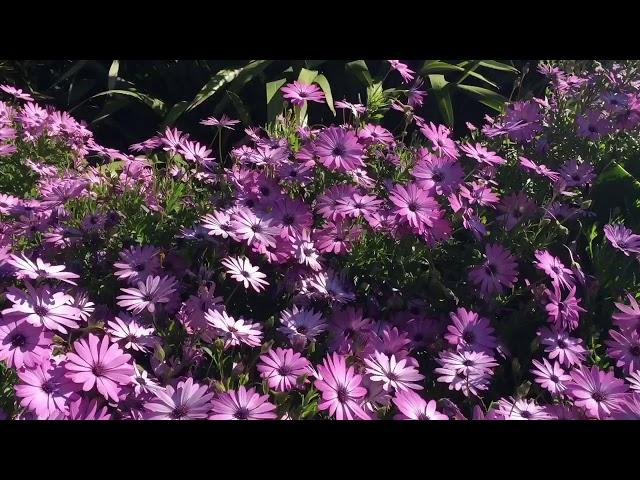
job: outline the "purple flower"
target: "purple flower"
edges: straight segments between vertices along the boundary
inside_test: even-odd
[[[592,417],[599,419],[607,418],[615,408],[617,408],[624,399],[624,394],[627,390],[627,387],[622,380],[616,378],[612,372],[604,372],[594,365],[590,369],[582,365],[571,371],[572,382],[568,383],[568,393],[574,400],[574,404],[578,407],[584,408],[587,413]]]
[[[18,374],[19,382],[15,387],[16,395],[20,400],[21,406],[35,413],[38,419],[48,419],[66,415],[68,411],[68,401],[75,389],[66,377],[63,366],[56,366],[51,360],[45,360],[32,368],[19,370]]]
[[[363,420],[369,420],[369,416],[363,409],[361,405],[367,392],[365,388],[361,386],[362,376],[355,373],[353,365],[347,368],[346,363],[346,357],[335,353],[324,358],[322,365],[318,365],[317,370],[319,377],[315,381],[315,387],[322,393],[322,398],[318,405],[319,410],[328,410],[329,416],[334,416],[338,420],[352,420],[357,417]]]
[[[418,233],[422,233],[426,227],[433,227],[435,220],[439,218],[439,204],[423,190],[414,183],[411,183],[405,186],[399,184],[395,185],[389,195],[389,199],[395,206],[394,213],[401,218],[412,227],[416,228]]]
[[[631,294],[627,294],[630,305],[626,305],[616,302],[615,305],[618,310],[612,316],[614,323],[622,329],[627,330],[635,329],[636,330],[640,330],[640,307],[637,301]]]
[[[212,412],[209,418],[213,420],[259,420],[276,419],[277,415],[275,411],[277,407],[268,401],[269,395],[261,395],[256,392],[255,388],[247,389],[242,384],[237,391],[228,391],[217,396],[212,402]]]
[[[41,326],[35,326],[23,320],[13,321],[9,321],[3,320],[0,324],[0,360],[4,361],[9,368],[14,367],[20,369],[25,366],[31,369],[50,356],[50,347],[53,335],[49,332],[45,331]]]
[[[116,269],[115,275],[118,279],[125,280],[133,285],[140,281],[145,281],[148,276],[157,274],[160,267],[159,255],[161,250],[153,246],[132,247],[119,253],[120,261],[113,264]]]
[[[219,120],[214,117],[210,117],[200,122],[202,125],[213,126],[220,128],[225,128],[230,130],[234,130],[233,126],[239,123],[241,121],[232,119],[225,114],[224,113]]]
[[[538,333],[541,342],[545,347],[545,351],[551,360],[558,358],[561,364],[567,367],[579,365],[583,362],[586,357],[586,351],[582,344],[582,339],[570,337],[568,332],[564,330],[559,330],[543,327]]]
[[[35,100],[27,93],[22,90],[10,85],[5,84],[0,86],[0,90],[1,90],[17,99],[31,102]]]
[[[416,163],[412,171],[412,175],[416,180],[418,186],[430,193],[434,192],[440,195],[446,195],[453,192],[462,181],[464,174],[463,169],[455,159],[437,157],[431,154],[425,148],[420,148],[416,155]]]
[[[120,288],[126,294],[115,297],[119,300],[116,304],[131,311],[135,314],[139,314],[146,309],[152,314],[156,311],[158,304],[167,303],[170,301],[170,295],[175,292],[176,280],[170,276],[159,277],[149,275],[144,282],[140,281],[137,284],[137,288]]]
[[[404,83],[408,83],[414,79],[414,71],[408,68],[408,66],[398,60],[387,60],[390,65],[392,70],[398,71],[402,78]]]
[[[458,308],[456,312],[450,313],[452,324],[447,327],[448,333],[443,336],[448,342],[459,350],[469,350],[483,352],[490,355],[497,345],[496,339],[494,335],[494,329],[486,318],[481,317],[476,313],[472,311],[468,311],[463,308]]]
[[[610,132],[611,127],[607,119],[603,118],[598,111],[591,110],[576,118],[577,130],[576,134],[580,137],[585,137],[594,140]]]
[[[121,386],[131,384],[132,378],[134,374],[132,365],[128,362],[132,357],[128,354],[124,354],[117,344],[111,343],[107,335],[103,336],[101,341],[95,334],[89,334],[88,339],[80,339],[74,343],[74,352],[68,353],[65,367],[67,371],[66,376],[74,382],[82,385],[82,390],[86,392],[94,388],[108,400],[119,401],[118,396],[121,390]]]
[[[604,342],[608,346],[607,355],[616,361],[616,366],[622,368],[626,374],[630,374],[635,371],[640,369],[640,336],[637,330],[630,329],[621,331],[611,330],[609,332],[611,339]]]
[[[476,143],[475,146],[468,144],[461,146],[460,149],[470,158],[472,158],[482,164],[491,165],[489,166],[498,165],[506,164],[506,160],[500,157],[494,152],[489,150],[478,143]]]
[[[242,318],[237,320],[230,316],[223,310],[210,310],[205,314],[205,318],[210,326],[214,329],[215,334],[223,339],[225,348],[245,344],[254,347],[260,346],[262,342],[262,334],[260,324],[256,324],[249,322]]]
[[[329,169],[346,172],[365,166],[362,159],[363,153],[363,146],[358,142],[358,138],[353,132],[337,127],[331,127],[324,130],[317,138],[314,146],[320,162]]]
[[[276,329],[286,335],[289,339],[292,345],[304,347],[308,342],[316,339],[320,334],[326,330],[327,324],[322,315],[322,314],[311,309],[300,309],[294,304],[291,309],[284,310],[281,314],[280,321],[282,325]]]
[[[488,296],[494,293],[500,294],[504,293],[505,288],[512,288],[517,280],[517,264],[514,258],[508,250],[497,244],[487,244],[485,252],[486,256],[486,260],[483,264],[473,268],[469,273],[470,280],[479,287],[482,295]]]
[[[288,391],[295,387],[299,378],[308,372],[309,361],[298,353],[291,349],[284,349],[278,348],[269,350],[266,354],[260,356],[260,363],[256,366],[260,376],[268,381],[269,387],[277,391]]]
[[[382,382],[384,390],[388,392],[392,387],[394,391],[411,389],[416,390],[421,390],[425,387],[416,382],[425,379],[413,365],[407,365],[407,359],[402,359],[396,360],[395,355],[388,356],[377,351],[374,354],[364,359],[365,367],[365,371],[373,382]]]
[[[496,413],[507,420],[550,420],[554,418],[545,410],[545,407],[537,405],[534,400],[520,399],[515,399],[500,399],[498,403],[499,408]]]
[[[536,377],[534,381],[547,390],[553,395],[561,395],[566,389],[566,384],[572,379],[561,367],[557,360],[552,366],[546,358],[543,358],[543,363],[533,359],[532,363],[537,368],[530,370]]]
[[[38,257],[34,263],[23,254],[22,258],[13,254],[5,262],[15,267],[18,278],[28,278],[33,280],[40,279],[57,279],[73,285],[78,285],[71,279],[76,279],[80,276],[71,272],[65,272],[65,265],[52,265],[43,261]]]
[[[606,237],[614,248],[618,249],[627,256],[631,254],[640,254],[640,235],[636,235],[632,231],[621,224],[606,224],[603,229]]]
[[[50,330],[56,330],[62,333],[68,333],[67,328],[75,329],[79,327],[78,321],[80,317],[78,309],[72,306],[73,297],[61,291],[55,291],[45,285],[34,288],[29,282],[25,281],[28,292],[24,292],[10,286],[5,297],[14,304],[9,308],[2,310],[6,320],[18,321],[23,319],[35,327],[43,326]]]
[[[398,391],[393,399],[393,402],[401,413],[394,415],[394,419],[403,420],[448,420],[448,416],[441,413],[436,410],[437,405],[435,400],[431,400],[427,403],[418,393],[409,390]]]
[[[257,292],[264,290],[264,286],[269,284],[267,281],[263,280],[267,276],[265,274],[259,271],[259,267],[252,265],[246,257],[227,257],[220,262],[227,268],[226,273],[230,275],[235,280],[241,283],[243,283],[245,288],[249,288],[249,284]]]
[[[547,289],[545,292],[547,294],[549,302],[545,307],[548,314],[548,320],[555,325],[556,329],[572,331],[578,327],[579,318],[580,312],[587,312],[579,305],[580,299],[575,295],[576,287],[572,286],[564,299],[563,299],[561,291],[558,285],[554,285],[553,291]]]
[[[311,101],[324,104],[325,98],[324,94],[316,84],[307,84],[299,81],[295,81],[290,83],[281,88],[284,98],[288,100],[293,104],[299,106],[304,105],[306,101]]]
[[[493,369],[497,364],[494,358],[481,352],[469,351],[460,351],[456,352],[442,351],[436,361],[442,366],[435,369],[435,373],[440,374],[436,381],[449,383],[449,390],[461,390],[465,396],[473,395],[477,395],[478,391],[488,389],[490,378],[493,374]]]
[[[144,417],[151,420],[189,420],[206,419],[211,408],[211,400],[214,394],[212,393],[207,393],[208,387],[194,382],[193,378],[189,377],[184,381],[180,381],[175,388],[168,384],[164,389],[158,388],[153,391],[154,398],[144,404],[145,411]]]
[[[537,261],[533,264],[539,269],[543,270],[551,279],[553,285],[560,286],[570,289],[574,286],[574,275],[571,269],[565,267],[565,266],[559,258],[552,255],[546,250],[541,251],[539,250],[534,254]]]
[[[421,127],[420,131],[431,143],[432,148],[437,156],[453,159],[457,159],[459,155],[455,142],[449,137],[451,133],[449,129],[443,125],[436,125],[431,122]]]

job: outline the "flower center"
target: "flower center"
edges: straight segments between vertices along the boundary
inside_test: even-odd
[[[424,412],[421,412],[417,415],[417,419],[420,420],[430,420],[430,419]]]
[[[233,415],[236,419],[241,420],[247,420],[249,416],[249,410],[245,407],[239,407]]]
[[[558,383],[559,382],[559,378],[554,374],[552,374],[549,378],[551,382],[556,383]]]
[[[342,403],[346,403],[349,399],[349,394],[346,387],[342,385],[339,385],[337,391],[337,397],[339,402]]]
[[[97,364],[93,366],[92,371],[92,372],[94,376],[98,377],[102,376],[105,370],[102,364]]]
[[[266,186],[261,186],[260,188],[260,192],[265,196],[269,196],[270,194],[270,189]]]
[[[592,394],[592,399],[598,403],[604,401],[606,397],[605,396],[602,392],[598,391],[594,391]]]
[[[463,361],[462,364],[467,367],[473,366],[473,361],[469,359],[467,359]]]
[[[174,408],[170,415],[172,419],[180,419],[185,417],[188,413],[186,406],[182,405],[179,405]]]
[[[566,343],[563,339],[559,339],[557,342],[558,347],[562,349],[566,348]]]
[[[634,345],[629,350],[632,356],[636,357],[640,356],[640,345]]]
[[[48,309],[43,306],[39,305],[38,305],[34,307],[34,313],[41,317],[43,317],[47,315],[48,311]]]
[[[435,172],[437,173],[433,173],[432,178],[433,181],[436,182],[441,182],[443,179],[443,174],[439,172]]]
[[[144,264],[139,263],[134,266],[134,270],[137,272],[141,272],[144,271],[145,267]]]
[[[51,394],[54,390],[54,384],[53,380],[49,379],[43,383],[41,387],[42,391],[46,393],[47,394]]]
[[[415,212],[417,209],[417,204],[414,202],[410,202],[407,206],[407,207],[411,212]]]
[[[332,150],[332,155],[338,157],[342,156],[345,154],[345,150],[344,146],[340,145],[336,145]]]
[[[464,332],[463,331],[462,339],[467,343],[473,343],[475,340],[475,333],[469,330]]]
[[[523,411],[522,410],[521,415],[523,418],[527,418],[527,419],[531,417],[531,412],[527,411]]]
[[[294,216],[291,214],[288,213],[283,216],[283,224],[289,226],[294,224],[295,220]]]
[[[285,377],[291,375],[292,371],[291,372],[291,367],[286,365],[282,365],[284,366],[279,367],[277,371],[279,375]]]
[[[17,334],[12,338],[11,343],[12,347],[17,348],[24,346],[26,342],[26,337],[22,334]]]

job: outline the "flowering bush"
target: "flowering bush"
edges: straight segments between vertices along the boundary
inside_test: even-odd
[[[523,99],[509,104],[504,113],[456,140],[450,130],[415,114],[426,94],[405,64],[389,62],[407,87],[375,93],[364,105],[338,100],[340,125],[308,125],[308,114],[328,99],[317,85],[298,81],[283,86],[280,93],[289,106],[273,125],[245,129],[246,139],[225,155],[220,138],[240,123],[225,116],[202,120],[215,131],[209,146],[172,127],[134,146],[129,154],[99,145],[85,125],[66,114],[35,104],[28,94],[8,85],[0,87],[11,99],[0,103],[0,270],[3,290],[0,324],[0,407],[4,416],[17,419],[469,419],[521,419],[636,418],[640,417],[640,313],[637,278],[640,249],[640,188],[637,150],[640,119],[640,80],[636,65],[539,65],[549,80],[546,98]],[[378,122],[394,109],[403,117],[393,133]]]

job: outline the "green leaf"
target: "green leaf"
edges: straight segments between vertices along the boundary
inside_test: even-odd
[[[429,74],[453,72],[465,72],[464,66],[468,62],[461,62],[458,66],[437,60],[426,60],[420,71],[421,76],[425,76]],[[498,88],[496,84],[482,75],[474,71],[470,71],[469,75],[482,81],[496,88]]]
[[[449,83],[445,79],[443,75],[439,74],[429,74],[428,77],[432,87],[434,95],[436,99],[439,110],[445,122],[450,126],[452,126],[454,122],[453,109],[451,100],[450,91],[448,87]]]
[[[371,86],[374,82],[372,78],[367,65],[364,60],[355,60],[357,61],[350,62],[345,65],[345,69],[355,76],[359,80],[366,86]]]
[[[108,90],[110,90],[114,89],[117,81],[117,78],[119,70],[119,60],[113,60],[108,73],[108,79],[107,86]]]
[[[324,75],[318,74],[314,80],[314,82],[318,84],[322,90],[325,96],[326,102],[329,108],[335,117],[336,113],[334,106],[332,94],[330,85],[328,81]]]
[[[93,98],[108,95],[125,95],[136,99],[148,106],[160,115],[164,116],[166,109],[166,107],[163,101],[142,93],[135,90],[110,90],[103,92],[101,92],[88,98],[68,111],[71,112]]]
[[[484,67],[502,71],[507,71],[515,73],[519,73],[518,69],[510,65],[505,64],[494,60],[481,60],[480,65]]]
[[[220,90],[224,86],[228,84],[236,78],[243,70],[243,68],[221,70],[217,73],[202,87],[200,91],[186,109],[186,111],[190,111],[194,109]]]
[[[73,64],[70,68],[55,81],[48,89],[48,91],[60,83],[73,75],[84,67],[88,62],[87,60],[79,60]]]
[[[305,66],[310,69],[311,69],[320,65],[326,62],[328,60],[305,60]]]
[[[613,212],[617,209],[622,210],[625,214],[625,218],[630,223],[626,226],[633,229],[640,227],[640,205],[637,200],[640,199],[640,182],[630,172],[617,162],[613,161],[611,166],[601,173],[594,184],[592,193],[593,205],[593,209],[596,213],[601,223],[608,223]]]
[[[300,82],[304,83],[309,84],[313,83],[314,79],[318,76],[318,71],[313,71],[302,68],[299,75],[298,80]]]
[[[225,92],[232,102],[240,120],[247,126],[251,124],[251,118],[249,112],[244,103],[241,99],[236,93],[231,91]]]
[[[282,110],[284,103],[283,98],[280,92],[280,87],[286,83],[287,79],[279,79],[266,84],[267,117],[267,123],[272,122]]]
[[[165,117],[161,125],[161,129],[163,129],[174,124],[177,119],[183,114],[189,105],[189,101],[180,101],[173,105]]]
[[[273,61],[271,60],[255,60],[248,63],[237,76],[229,85],[227,90],[235,93],[239,93],[243,86],[249,82],[255,77],[263,72]],[[224,96],[218,103],[213,112],[213,116],[217,116],[223,111],[230,100],[230,96]]]
[[[507,100],[505,97],[494,91],[481,87],[460,84],[456,86],[459,89],[470,94],[481,103],[499,112],[503,113],[505,103]]]

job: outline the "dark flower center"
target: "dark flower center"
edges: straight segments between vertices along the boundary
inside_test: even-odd
[[[563,339],[559,339],[557,342],[558,347],[562,349],[566,348],[566,343]]]
[[[464,332],[463,331],[462,338],[466,343],[473,343],[475,340],[475,335],[473,331],[468,330]]]
[[[496,273],[496,269],[495,265],[491,264],[492,263],[487,263],[485,266],[485,270],[487,274],[491,275],[495,275]]]
[[[41,317],[43,317],[47,315],[48,311],[48,309],[40,305],[38,305],[34,307],[34,313]]]
[[[435,182],[440,182],[442,181],[444,177],[442,173],[438,172],[434,172],[432,176],[432,180]]]
[[[24,346],[26,342],[26,337],[22,334],[17,334],[12,338],[11,343],[12,347],[17,348]]]
[[[249,410],[245,407],[239,407],[233,415],[236,419],[241,420],[247,420],[249,416]]]
[[[346,387],[342,385],[340,385],[337,390],[337,397],[339,402],[342,403],[346,403],[349,399],[349,394]]]
[[[283,216],[283,224],[286,225],[293,225],[295,221],[295,217],[292,214],[288,213]]]
[[[530,418],[531,416],[531,412],[527,411],[522,411],[521,414],[522,417],[525,418]]]
[[[251,226],[251,230],[255,233],[259,233],[263,230],[261,225],[259,224],[255,224]]]
[[[265,196],[269,196],[270,194],[270,189],[266,186],[261,186],[260,188],[260,192]]]
[[[144,271],[145,267],[144,264],[139,263],[134,266],[134,270],[137,272],[141,272]]]
[[[473,366],[473,361],[469,359],[467,359],[462,362],[463,365],[468,367]]]
[[[240,273],[243,277],[248,278],[250,277],[248,276],[250,276],[248,272],[244,270],[243,269]]]
[[[605,396],[602,392],[598,391],[594,391],[592,394],[592,399],[599,403],[600,402],[604,401],[606,397]]]
[[[343,156],[345,153],[345,149],[343,145],[336,145],[332,150],[332,155],[337,157],[339,156]]]
[[[417,209],[417,204],[414,202],[410,202],[407,206],[407,207],[410,211],[415,212]]]
[[[417,415],[417,419],[420,420],[430,420],[430,419],[424,412],[421,412]]]
[[[634,346],[630,348],[629,352],[630,352],[632,356],[636,357],[640,356],[640,345],[634,345]]]
[[[552,374],[549,378],[553,383],[557,383],[559,382],[559,378],[554,374]]]
[[[284,365],[280,367],[279,367],[277,371],[279,375],[285,377],[291,375],[292,371],[290,366]]]
[[[388,372],[387,374],[387,378],[392,381],[394,381],[398,380],[399,377],[398,376],[395,372]]]
[[[54,390],[54,383],[52,379],[49,379],[43,383],[41,387],[42,391],[46,393],[47,394],[51,394]]]
[[[92,369],[92,374],[93,372],[94,376],[98,377],[102,376],[104,372],[104,368],[102,364],[95,364]]]
[[[180,419],[185,417],[188,413],[187,407],[183,405],[179,405],[174,408],[170,415],[172,419]]]
[[[289,176],[291,177],[295,177],[293,178],[297,177],[298,173],[296,170],[292,170],[289,172]]]
[[[254,207],[255,203],[256,202],[252,199],[248,199],[245,201],[245,205],[250,208]]]
[[[588,130],[588,131],[592,133],[596,133],[597,132],[597,128],[595,126],[591,125],[589,125]]]
[[[147,293],[143,296],[143,300],[147,302],[152,302],[153,300],[153,295],[151,293]]]
[[[580,176],[578,174],[574,174],[571,176],[572,180],[577,181],[581,180],[580,179]]]
[[[298,332],[303,334],[307,332],[308,330],[308,328],[304,325],[302,325],[296,328]]]

